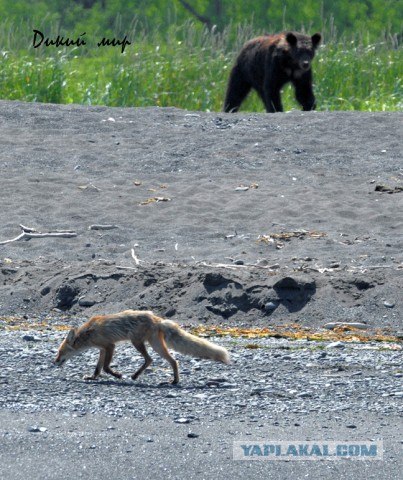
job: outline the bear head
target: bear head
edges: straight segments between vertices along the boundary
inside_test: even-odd
[[[315,33],[312,37],[292,32],[287,32],[285,35],[285,39],[288,46],[288,59],[291,63],[290,67],[296,70],[299,70],[304,72],[309,70],[317,48],[321,40],[321,33]]]

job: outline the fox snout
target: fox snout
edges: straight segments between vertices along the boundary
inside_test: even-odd
[[[75,329],[71,329],[68,334],[66,338],[62,343],[59,348],[57,355],[54,361],[53,360],[54,365],[58,366],[62,366],[68,359],[78,353],[76,349],[72,346],[74,342],[75,336]]]
[[[53,363],[55,366],[59,366],[61,367],[65,363],[67,359],[63,357],[62,357],[59,353],[55,359],[54,359]]]

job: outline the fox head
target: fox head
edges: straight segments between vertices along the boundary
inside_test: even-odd
[[[61,366],[70,358],[74,356],[80,352],[76,349],[74,345],[74,341],[76,337],[76,331],[73,327],[69,332],[67,336],[60,346],[56,357],[53,363],[57,366]]]

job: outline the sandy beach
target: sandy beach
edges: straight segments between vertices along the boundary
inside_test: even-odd
[[[322,112],[291,112],[284,114],[230,114],[191,112],[170,108],[115,108],[36,104],[1,101],[0,106],[0,242],[14,239],[23,232],[20,224],[41,233],[69,231],[76,235],[69,238],[25,238],[0,245],[0,315],[35,315],[52,312],[85,317],[94,313],[117,311],[124,308],[147,308],[185,324],[199,323],[264,326],[296,322],[316,328],[328,322],[347,321],[363,322],[374,328],[401,329],[403,200],[402,149],[402,113]]]
[[[257,480],[268,476],[282,480],[293,478],[396,479],[401,471],[402,286],[403,218],[402,113],[319,112],[276,114],[230,114],[189,112],[173,108],[115,108],[33,104],[4,101],[0,103],[0,437],[0,476],[10,480],[67,478],[135,478],[215,480],[223,475]],[[155,362],[137,382],[129,379],[142,360],[130,344],[118,346],[113,362],[123,374],[123,380],[104,375],[94,382],[81,378],[93,370],[98,355],[94,349],[71,360],[62,370],[51,365],[67,329],[92,315],[128,309],[149,309],[182,325],[229,349],[231,366],[176,354],[182,379],[178,386],[169,385],[172,369],[150,349]],[[295,442],[383,442],[383,462],[367,458],[337,461],[233,461],[234,441],[252,443],[258,440]],[[271,333],[263,337],[254,327],[267,327]]]

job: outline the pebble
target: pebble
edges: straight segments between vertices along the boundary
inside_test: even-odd
[[[277,304],[273,302],[268,302],[266,303],[264,308],[266,312],[272,311],[276,309],[277,308]]]
[[[336,348],[340,349],[344,349],[345,347],[344,343],[340,341],[336,341],[329,344],[324,348],[329,349]]]
[[[296,396],[301,398],[305,398],[312,397],[312,393],[310,392],[302,392],[296,395]]]
[[[383,303],[385,307],[389,308],[393,308],[395,306],[395,302],[391,301],[384,301],[384,303]]]
[[[97,303],[95,299],[91,298],[83,297],[81,297],[78,302],[79,306],[84,307],[90,307],[96,304]]]
[[[175,418],[174,422],[180,424],[187,424],[191,422],[192,421],[188,418],[185,418],[181,417],[176,419]]]
[[[327,329],[332,330],[339,327],[347,327],[365,330],[369,328],[368,324],[357,322],[350,322],[352,323],[344,322],[331,322],[324,325],[323,328]]]
[[[30,426],[29,428],[28,426],[28,431],[32,433],[42,433],[47,431],[47,429],[46,427]]]
[[[67,362],[63,369],[52,368],[51,361],[66,331],[54,331],[45,336],[45,332],[40,334],[41,342],[29,345],[22,340],[23,333],[28,336],[32,332],[3,331],[0,358],[2,369],[0,375],[0,402],[5,408],[37,415],[42,412],[55,411],[70,417],[102,413],[112,420],[124,416],[142,418],[166,418],[168,410],[172,424],[194,424],[213,421],[217,418],[245,417],[247,422],[253,417],[260,424],[270,418],[284,418],[316,412],[329,414],[351,412],[354,407],[386,417],[395,415],[403,396],[401,385],[401,351],[383,348],[381,343],[370,343],[351,346],[344,342],[330,342],[325,350],[319,350],[325,343],[292,341],[280,338],[255,338],[252,342],[261,348],[253,350],[244,347],[253,340],[247,338],[214,338],[214,342],[227,347],[233,359],[232,365],[197,360],[177,354],[181,376],[180,389],[167,384],[173,374],[168,364],[153,354],[154,364],[134,383],[129,376],[142,361],[130,344],[120,344],[112,366],[123,373],[125,380],[119,381],[104,373],[98,381],[82,382],[82,375],[92,373],[99,354],[92,350]],[[45,427],[33,426],[32,432],[43,432]],[[165,380],[165,386],[159,386]]]
[[[27,341],[35,342],[39,342],[40,340],[40,339],[31,335],[24,335],[22,338],[22,340]]]

